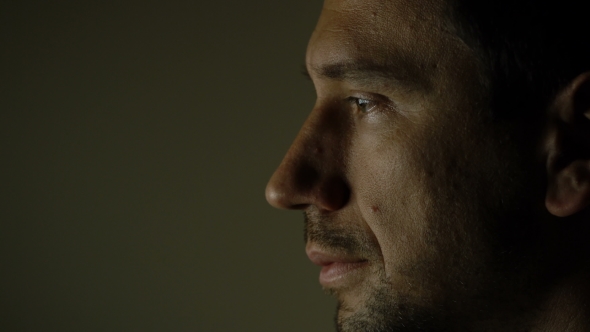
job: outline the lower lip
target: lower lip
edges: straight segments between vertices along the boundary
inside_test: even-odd
[[[319,280],[320,284],[326,287],[329,286],[335,286],[335,285],[345,281],[350,276],[359,269],[367,266],[368,262],[364,261],[359,262],[351,263],[334,262],[328,265],[323,266],[320,273]]]

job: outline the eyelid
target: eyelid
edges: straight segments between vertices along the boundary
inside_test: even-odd
[[[370,95],[366,93],[351,93],[351,95],[345,99],[349,104],[353,104],[358,107],[358,100],[368,101],[370,106],[368,109],[362,112],[363,114],[370,113],[377,110],[386,110],[395,108],[393,102],[388,98],[384,96],[372,94]]]
[[[366,98],[350,96],[347,99],[348,102],[358,108],[362,108],[361,104],[367,105],[368,108],[359,112],[363,113],[367,113],[377,106],[374,100]],[[363,101],[368,103],[365,104],[360,102]]]

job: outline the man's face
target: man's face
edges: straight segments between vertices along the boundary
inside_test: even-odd
[[[456,326],[455,318],[469,316],[475,319],[488,319],[479,315],[494,306],[503,306],[522,284],[508,272],[518,265],[522,225],[538,199],[527,171],[534,167],[522,150],[524,145],[512,125],[493,120],[488,108],[490,95],[475,54],[456,35],[444,15],[448,6],[439,0],[361,0],[327,0],[307,50],[306,65],[317,92],[317,102],[295,141],[267,186],[267,199],[276,207],[304,210],[306,218],[307,252],[313,262],[323,266],[319,282],[339,299],[338,323],[342,331],[377,331],[412,326],[431,331]]]

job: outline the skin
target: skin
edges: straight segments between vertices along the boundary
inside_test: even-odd
[[[547,173],[548,161],[561,151],[551,133],[558,133],[546,118],[511,121],[494,119],[490,105],[489,85],[478,57],[456,34],[446,15],[449,5],[441,0],[339,0],[327,0],[308,46],[306,64],[317,93],[317,103],[267,187],[267,200],[275,207],[305,211],[307,252],[325,252],[362,263],[360,267],[324,287],[339,300],[337,323],[339,331],[551,331],[562,331],[566,320],[574,332],[589,328],[580,307],[587,299],[571,289],[585,289],[586,282],[573,257],[582,250],[568,241],[581,230],[555,222],[556,214],[571,215],[581,212],[587,203],[582,197],[573,208],[563,202],[584,194],[578,178],[576,190],[566,187],[559,168]],[[554,105],[555,114],[562,114],[574,88]]]

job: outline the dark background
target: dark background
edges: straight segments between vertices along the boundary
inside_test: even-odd
[[[313,87],[301,76],[306,44],[321,9],[320,1],[80,1],[0,1],[0,133],[1,137],[0,258],[0,331],[331,331],[334,302],[322,293],[317,281],[319,269],[310,264],[304,254],[301,213],[276,211],[264,201],[264,186],[313,105]]]

